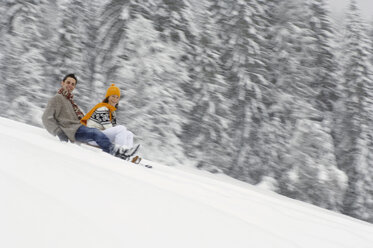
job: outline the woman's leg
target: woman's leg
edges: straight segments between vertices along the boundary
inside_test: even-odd
[[[114,143],[119,145],[128,147],[129,148],[133,147],[133,133],[129,131],[128,131],[126,127],[121,125],[117,125],[117,126],[104,130],[103,133]]]
[[[133,142],[134,134],[130,131],[127,130],[126,133],[126,145],[129,147],[133,147]]]

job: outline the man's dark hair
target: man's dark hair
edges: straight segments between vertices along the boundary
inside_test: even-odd
[[[63,82],[68,78],[70,77],[71,78],[75,79],[77,85],[78,81],[75,75],[76,74],[69,74],[67,75],[63,78]]]

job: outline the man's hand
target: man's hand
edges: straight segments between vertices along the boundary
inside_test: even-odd
[[[68,138],[65,133],[61,130],[57,133],[57,135],[61,142],[68,142]]]

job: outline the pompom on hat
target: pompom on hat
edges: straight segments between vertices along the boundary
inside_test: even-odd
[[[108,96],[115,95],[120,96],[120,90],[119,88],[114,85],[116,84],[110,84],[112,85],[108,88],[105,98],[110,97]]]

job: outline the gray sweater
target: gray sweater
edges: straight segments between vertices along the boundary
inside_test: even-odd
[[[56,94],[55,96],[50,99],[42,117],[43,124],[47,131],[53,135],[56,136],[58,132],[63,131],[69,139],[70,141],[75,142],[75,134],[78,128],[82,125],[77,115],[74,110],[70,101],[60,94]]]

